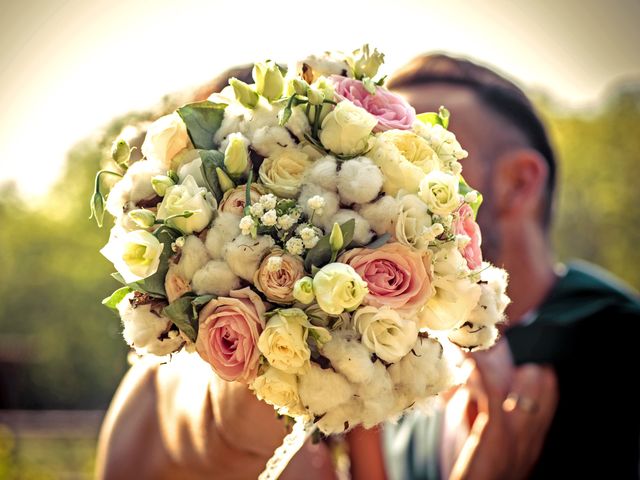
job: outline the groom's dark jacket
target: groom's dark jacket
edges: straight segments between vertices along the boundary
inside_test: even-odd
[[[525,326],[514,326],[505,333],[517,365],[532,362],[553,365],[558,376],[559,403],[540,458],[530,478],[550,479],[561,478],[580,479],[585,478],[628,479],[639,478],[640,424],[640,303],[637,297],[608,277],[605,273],[585,264],[576,264],[558,281],[548,297],[538,309],[535,320]],[[440,439],[442,432],[442,415],[427,416],[412,414],[403,419],[400,424],[384,429],[385,455],[390,478],[415,479],[439,478],[438,462]]]

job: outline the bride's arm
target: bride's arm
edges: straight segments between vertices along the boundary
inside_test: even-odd
[[[217,380],[206,364],[190,355],[163,365],[142,360],[134,365],[124,378],[105,417],[98,445],[97,466],[97,478],[105,479],[148,478],[177,478],[205,478],[255,478],[286,433],[284,424],[276,419],[275,413],[271,407],[257,400],[244,385]]]

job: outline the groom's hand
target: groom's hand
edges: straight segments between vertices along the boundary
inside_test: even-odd
[[[469,387],[475,399],[476,412],[471,412],[471,431],[452,472],[451,478],[480,479],[526,478],[535,464],[543,447],[545,437],[553,419],[558,399],[556,376],[551,367],[529,364],[518,367],[513,366],[507,343],[502,341],[492,350],[472,355],[475,366],[469,379]]]

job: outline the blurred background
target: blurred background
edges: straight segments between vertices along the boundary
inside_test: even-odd
[[[438,50],[467,56],[509,74],[532,96],[548,123],[560,157],[559,195],[553,237],[559,261],[580,257],[609,269],[636,289],[640,288],[640,191],[634,183],[640,176],[640,7],[638,0],[597,1],[587,0],[521,2],[509,1],[371,1],[359,5],[329,0],[311,3],[269,1],[256,4],[214,1],[164,1],[4,0],[0,20],[0,328],[0,478],[90,478],[95,442],[101,418],[127,366],[127,351],[117,318],[99,303],[118,286],[109,276],[111,267],[98,251],[108,238],[108,227],[99,230],[88,217],[93,178],[113,139],[128,122],[146,119],[173,107],[185,96],[168,94],[192,91],[231,65],[272,58],[282,61],[329,49],[352,50],[367,42],[387,54],[387,73],[421,52]]]

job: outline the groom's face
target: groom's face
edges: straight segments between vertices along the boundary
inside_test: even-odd
[[[500,243],[497,235],[498,230],[492,224],[495,220],[492,195],[495,158],[499,142],[499,136],[504,134],[495,118],[495,114],[480,103],[473,92],[466,87],[441,83],[434,83],[401,88],[396,91],[405,97],[418,113],[438,111],[439,106],[445,106],[451,113],[449,129],[454,132],[462,147],[470,153],[462,162],[464,180],[483,194],[484,201],[477,218],[483,233],[483,253],[486,259],[496,262]]]

